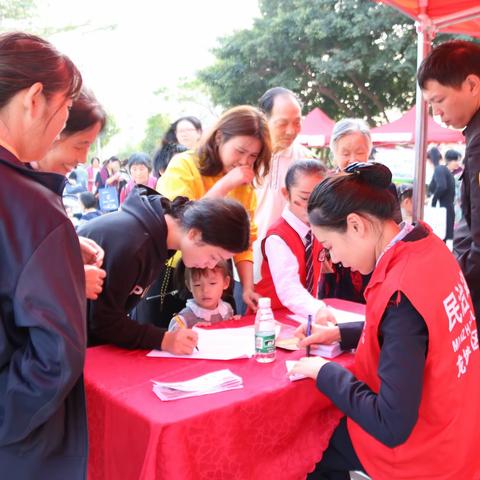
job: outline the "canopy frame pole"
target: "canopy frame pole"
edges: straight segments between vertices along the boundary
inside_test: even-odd
[[[428,119],[428,114],[427,105],[423,98],[421,90],[416,81],[416,114],[415,137],[415,163],[413,193],[413,213],[412,218],[413,222],[423,219],[425,194],[426,162],[426,155]],[[431,50],[432,46],[432,41],[436,32],[436,28],[429,17],[423,12],[416,23],[417,33],[417,70],[421,63]],[[428,5],[428,0],[422,2],[422,10],[425,12]]]

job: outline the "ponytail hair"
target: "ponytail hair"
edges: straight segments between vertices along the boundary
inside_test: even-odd
[[[396,207],[396,200],[388,189],[392,178],[390,170],[382,164],[373,162],[367,163],[354,163],[348,166],[343,172],[331,177],[328,177],[315,187],[309,199],[308,206],[309,221],[314,226],[325,227],[342,232],[346,231],[347,225],[346,218],[350,213],[365,214],[384,220],[394,219],[394,214]]]
[[[219,198],[205,198],[195,201],[191,201],[186,197],[176,197],[172,202],[162,196],[161,201],[164,212],[178,220],[184,231],[195,229],[201,233],[202,241],[207,244],[219,247],[233,253],[239,253],[249,249],[249,240],[250,224],[248,215],[243,205],[233,199]]]

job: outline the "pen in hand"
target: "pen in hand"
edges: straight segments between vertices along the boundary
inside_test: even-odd
[[[178,314],[174,316],[174,319],[179,328],[183,329],[186,328],[187,328],[184,322],[181,317]],[[199,351],[198,346],[195,346],[195,348],[198,352]]]
[[[311,329],[312,319],[312,315],[308,315],[307,325],[306,334],[307,337],[311,335]],[[310,357],[310,344],[306,346],[306,356],[309,357]]]

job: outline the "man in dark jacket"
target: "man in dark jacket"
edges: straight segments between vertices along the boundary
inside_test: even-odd
[[[454,40],[438,46],[426,57],[419,69],[417,76],[419,85],[422,90],[425,100],[431,104],[434,115],[439,115],[444,123],[455,128],[465,128],[463,132],[466,138],[465,167],[462,179],[462,223],[454,233],[454,250],[470,289],[477,319],[480,318],[480,124],[480,45],[472,42]]]
[[[25,166],[10,152],[0,146],[0,346],[0,478],[17,479],[80,480],[86,478],[87,440],[86,416],[82,374],[86,342],[85,313],[85,281],[78,239],[61,203],[61,195],[65,181],[64,176],[34,171]]]

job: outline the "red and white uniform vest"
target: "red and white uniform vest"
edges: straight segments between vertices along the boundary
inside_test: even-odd
[[[468,288],[457,262],[441,240],[430,232],[427,237],[411,242],[400,241],[386,251],[376,267],[365,293],[367,302],[365,326],[357,350],[355,362],[355,375],[375,392],[379,392],[381,381],[377,374],[380,351],[378,332],[382,316],[392,295],[397,291],[403,292],[425,321],[429,334],[422,395],[417,422],[406,443],[394,448],[389,448],[371,436],[352,420],[348,418],[348,428],[355,451],[368,474],[375,480],[439,480],[480,479],[480,459],[479,450],[480,428],[480,358],[476,322]]]
[[[282,238],[293,253],[298,261],[300,281],[305,288],[306,284],[305,246],[300,236],[287,222],[282,216],[269,228],[266,237],[262,240],[261,247],[262,254],[261,279],[255,286],[255,292],[259,294],[263,297],[269,297],[271,300],[272,309],[284,308],[284,307],[277,295],[265,251],[265,242],[268,237],[272,235],[277,235]],[[321,263],[319,260],[319,255],[323,248],[314,236],[312,242],[312,246],[313,278],[315,289],[317,289],[320,272]],[[317,290],[311,294],[316,298]]]

